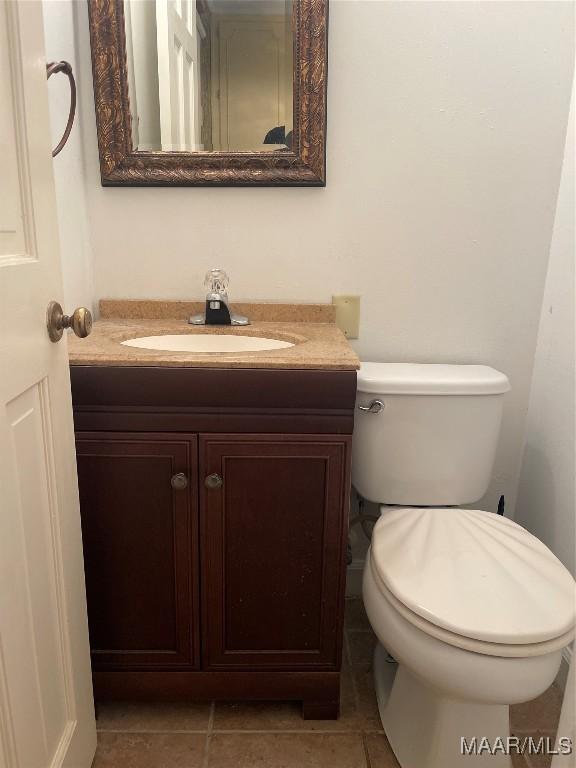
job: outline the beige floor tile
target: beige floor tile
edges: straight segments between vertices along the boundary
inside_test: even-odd
[[[95,759],[92,768],[201,768],[203,764],[206,736],[198,734],[180,734],[176,733],[162,734],[100,733],[98,737],[98,745]]]
[[[97,707],[97,730],[104,731],[144,732],[185,731],[207,731],[210,713],[210,703],[139,703],[111,702],[109,703],[99,703]]]
[[[347,631],[348,644],[350,655],[350,661],[352,665],[361,664],[367,665],[372,663],[375,647],[377,642],[376,638],[371,632],[355,631]]]
[[[361,598],[347,598],[345,606],[345,625],[346,629],[371,632],[372,630],[364,608],[363,602]]]
[[[369,761],[369,768],[399,768],[399,764],[389,744],[385,734],[373,734],[369,733],[364,735],[367,753]],[[544,764],[539,764],[529,765],[524,756],[517,754],[511,754],[512,768],[544,768]]]
[[[341,682],[341,707],[339,720],[303,720],[302,715],[302,707],[300,702],[216,702],[213,727],[215,731],[250,730],[276,731],[289,730],[327,731],[354,730],[360,727],[357,716],[355,695],[350,667],[344,665]]]
[[[302,719],[302,707],[300,702],[248,701],[237,702],[216,702],[214,724],[215,732],[222,731],[272,731],[315,730],[319,727],[323,730],[340,729],[339,721],[306,721]]]
[[[356,665],[352,669],[357,697],[357,713],[358,721],[362,730],[372,730],[377,731],[382,730],[382,726],[378,709],[374,687],[373,674],[371,665]]]
[[[531,755],[525,758],[528,768],[550,768],[552,759],[552,754],[543,754],[541,755]]]
[[[215,732],[228,731],[352,731],[358,728],[355,708],[353,703],[347,706],[341,706],[341,712],[338,720],[303,720],[302,715],[302,707],[300,702],[224,702],[216,704],[214,727]]]
[[[399,765],[387,740],[385,734],[371,734],[369,733],[364,735],[367,753],[369,760],[369,768],[399,768]],[[550,764],[550,756],[536,756],[526,757],[522,755],[513,753],[511,756],[512,768],[549,768]]]
[[[550,768],[552,760],[552,754],[541,754],[539,755],[530,755],[525,757],[526,765],[530,768]]]
[[[531,736],[535,745],[540,744],[539,740],[543,738],[543,750],[542,754],[531,754],[526,750],[524,756],[524,764],[520,763],[521,768],[546,768],[550,768],[552,757],[551,753],[555,746],[555,736],[554,732],[541,732],[537,731],[529,734],[514,733],[522,738],[526,738]]]
[[[383,734],[365,734],[364,737],[369,764],[369,768],[399,768],[399,764],[391,748],[385,735]]]
[[[326,734],[303,733],[299,734],[262,733],[256,734],[237,733],[231,734],[215,733],[211,738],[208,757],[208,768],[366,768],[366,764],[361,734],[353,733],[340,734],[336,733]]]
[[[544,694],[532,701],[510,707],[510,716],[511,728],[514,732],[553,731],[557,729],[562,702],[562,691],[555,682]]]
[[[524,756],[516,753],[513,753],[511,756],[512,768],[528,768],[528,765],[525,760]]]

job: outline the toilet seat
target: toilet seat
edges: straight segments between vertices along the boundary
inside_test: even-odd
[[[517,656],[539,655],[564,647],[573,638],[575,619],[574,582],[570,574],[545,545],[513,521],[481,510],[395,507],[382,507],[382,516],[374,528],[370,558],[370,567],[382,595],[410,622],[428,634],[455,646],[494,656]]]
[[[509,643],[494,643],[476,640],[446,630],[419,616],[404,605],[388,590],[374,568],[372,558],[370,564],[372,574],[375,582],[383,598],[393,606],[403,618],[428,635],[455,647],[472,652],[489,656],[513,658],[526,658],[536,656],[545,655],[564,648],[574,639],[574,629],[554,639],[538,643],[513,644]]]

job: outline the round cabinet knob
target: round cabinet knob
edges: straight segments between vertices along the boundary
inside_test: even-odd
[[[71,328],[76,335],[81,338],[87,337],[90,333],[92,329],[92,314],[87,308],[81,307],[76,309],[71,316],[65,315],[60,304],[57,302],[53,301],[49,303],[47,310],[47,326],[49,338],[53,342],[58,342],[63,336],[64,329]]]
[[[173,475],[171,479],[171,485],[173,489],[177,490],[181,490],[186,489],[188,485],[188,481],[187,477],[184,473],[180,472]]]
[[[223,486],[223,482],[222,478],[218,473],[214,473],[209,475],[205,479],[205,486],[209,489],[217,489]]]

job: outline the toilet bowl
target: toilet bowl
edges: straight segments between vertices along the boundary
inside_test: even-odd
[[[412,768],[459,768],[474,764],[508,768],[510,758],[504,753],[475,755],[473,763],[462,742],[506,743],[509,732],[508,705],[534,699],[550,686],[558,671],[563,648],[572,640],[574,621],[574,587],[571,575],[542,543],[514,522],[480,510],[384,508],[376,526],[364,573],[363,597],[367,615],[380,643],[375,654],[374,669],[378,703],[383,725],[400,765]],[[555,585],[552,605],[539,602],[545,585]],[[384,647],[399,664],[395,675],[385,659]],[[497,558],[498,566],[494,568],[491,558]],[[504,562],[502,550],[509,553]]]
[[[370,568],[365,569],[363,594],[367,615],[379,641],[374,657],[374,676],[380,715],[386,735],[402,768],[459,768],[477,764],[464,754],[462,738],[469,744],[486,738],[490,744],[496,744],[500,738],[504,743],[509,733],[509,704],[529,700],[536,697],[546,690],[556,676],[561,658],[561,649],[539,656],[531,656],[524,658],[501,658],[464,650],[450,645],[427,634],[405,620],[380,593]],[[510,768],[510,758],[505,755],[477,755],[476,760],[494,768]],[[396,671],[386,660],[385,648],[399,663]]]
[[[353,483],[361,496],[380,503],[381,516],[375,526],[364,572],[363,597],[367,615],[379,641],[374,658],[374,679],[383,727],[402,768],[463,768],[486,765],[492,768],[508,768],[509,705],[538,697],[553,681],[559,668],[563,648],[572,641],[576,619],[574,578],[546,546],[515,522],[490,512],[458,508],[483,496],[491,475],[502,410],[502,397],[509,388],[505,375],[483,366],[372,364],[363,365],[358,378],[358,405],[353,454]],[[397,665],[387,662],[387,652],[395,658]]]

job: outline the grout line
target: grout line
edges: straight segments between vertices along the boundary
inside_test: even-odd
[[[368,746],[366,740],[366,734],[362,732],[361,736],[364,754],[365,762],[367,768],[371,768],[371,762],[369,754]]]
[[[322,729],[313,729],[299,728],[295,729],[283,728],[279,729],[270,728],[268,729],[219,729],[214,731],[211,735],[218,735],[263,734],[272,734],[276,735],[280,734],[299,735],[305,734],[308,735],[334,735],[353,734],[355,733],[362,734],[362,728]],[[376,733],[379,731],[372,731]]]
[[[209,760],[209,755],[213,731],[214,729],[215,707],[215,701],[212,701],[211,703],[209,719],[208,724],[208,730],[206,734],[204,749],[204,756],[202,766],[202,768],[207,768]]]
[[[247,729],[214,729],[210,732],[206,731],[177,730],[173,729],[167,730],[125,730],[111,729],[97,732],[103,734],[110,733],[114,734],[137,735],[170,735],[174,734],[185,735],[200,735],[211,736],[223,734],[228,735],[253,734],[283,734],[298,735],[303,734],[336,735],[356,733],[377,734],[385,733],[384,731],[372,728],[363,730],[361,727],[348,727],[338,728],[336,727],[331,729],[289,728]]]
[[[125,729],[117,728],[115,729],[107,728],[105,729],[97,729],[97,733],[105,734],[108,733],[118,734],[118,733],[131,735],[154,734],[184,734],[199,735],[208,734],[207,729],[200,730],[178,729],[152,729],[148,728],[140,729]]]

